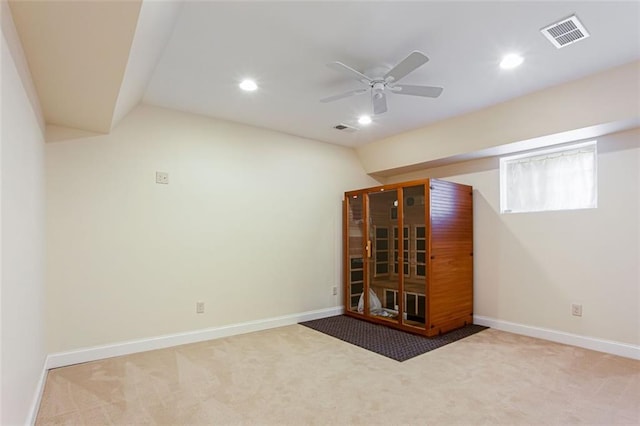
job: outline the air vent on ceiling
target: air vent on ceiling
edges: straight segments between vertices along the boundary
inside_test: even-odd
[[[582,23],[578,19],[576,15],[569,16],[570,17],[546,27],[540,30],[547,39],[555,46],[559,49],[584,39],[590,36]]]
[[[333,127],[335,128],[335,129],[346,132],[353,132],[357,131],[357,128],[344,124],[345,123],[341,123]]]

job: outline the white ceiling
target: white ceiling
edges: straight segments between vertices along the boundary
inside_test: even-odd
[[[639,59],[640,55],[640,3],[604,1],[535,2],[457,2],[451,1],[396,2],[334,2],[208,1],[160,2],[145,0],[141,8],[114,114],[110,118],[114,124],[142,99],[144,103],[225,119],[346,146],[357,146],[472,111]],[[414,50],[421,50],[431,61],[404,79],[403,83],[442,86],[445,92],[437,99],[388,95],[389,112],[374,118],[373,124],[354,133],[345,133],[331,128],[340,123],[355,125],[358,114],[370,112],[370,97],[363,95],[325,104],[318,99],[360,87],[359,83],[325,66],[328,62],[341,61],[360,71],[381,65],[391,67]],[[592,36],[560,51],[552,46],[539,31],[542,27],[576,13]],[[511,52],[520,52],[526,59],[520,68],[510,71],[499,70],[498,63],[502,55]],[[241,92],[236,85],[246,76],[254,77],[261,87],[256,93]]]

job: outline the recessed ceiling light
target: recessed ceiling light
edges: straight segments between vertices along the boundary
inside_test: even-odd
[[[504,56],[501,62],[500,63],[500,67],[503,69],[511,69],[515,68],[520,65],[524,61],[523,57],[517,54],[509,54],[505,56]]]
[[[363,115],[358,118],[358,123],[362,125],[367,125],[371,123],[372,121],[371,117],[367,115]]]
[[[255,81],[250,79],[244,79],[239,85],[240,88],[245,91],[255,91],[258,87]]]

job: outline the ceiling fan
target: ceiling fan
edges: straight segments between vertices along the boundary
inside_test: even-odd
[[[430,86],[397,84],[398,81],[424,64],[429,61],[429,57],[418,51],[414,51],[390,70],[383,74],[384,70],[379,69],[374,69],[367,73],[375,76],[370,77],[340,62],[333,62],[326,65],[337,71],[356,79],[368,87],[358,89],[321,99],[320,102],[326,103],[353,96],[364,94],[370,91],[371,95],[374,115],[382,114],[387,111],[386,93],[436,98],[442,93],[443,88]]]

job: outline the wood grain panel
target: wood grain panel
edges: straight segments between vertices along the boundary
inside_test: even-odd
[[[473,256],[472,187],[434,179],[430,183],[430,216],[431,226],[430,239],[428,296],[430,301],[429,324],[428,322],[429,334],[444,332],[457,325],[469,321],[473,313]]]
[[[364,189],[345,193],[345,206],[352,196],[364,197],[363,216],[356,226],[344,226],[344,248],[347,255],[361,249],[365,240],[372,238],[370,224],[388,227],[390,236],[394,226],[409,226],[410,246],[414,246],[416,238],[414,224],[424,224],[426,232],[427,279],[402,274],[373,277],[369,267],[365,267],[365,281],[381,298],[385,288],[413,292],[426,295],[426,319],[424,328],[407,325],[397,321],[382,320],[367,313],[360,315],[354,312],[347,313],[377,323],[381,323],[415,333],[432,336],[444,333],[472,322],[473,308],[473,214],[472,187],[439,180],[431,179]],[[417,197],[424,194],[425,205],[406,205],[403,194]],[[397,219],[392,220],[390,215],[395,200],[401,201],[397,207]],[[388,242],[390,261],[392,262],[393,243],[391,237]],[[415,253],[410,255],[410,263],[415,261]],[[349,214],[345,211],[344,220],[349,221]],[[365,291],[365,303],[368,303],[368,293]],[[400,297],[398,301],[401,306],[404,299]],[[371,260],[365,258],[365,263],[369,265]]]

